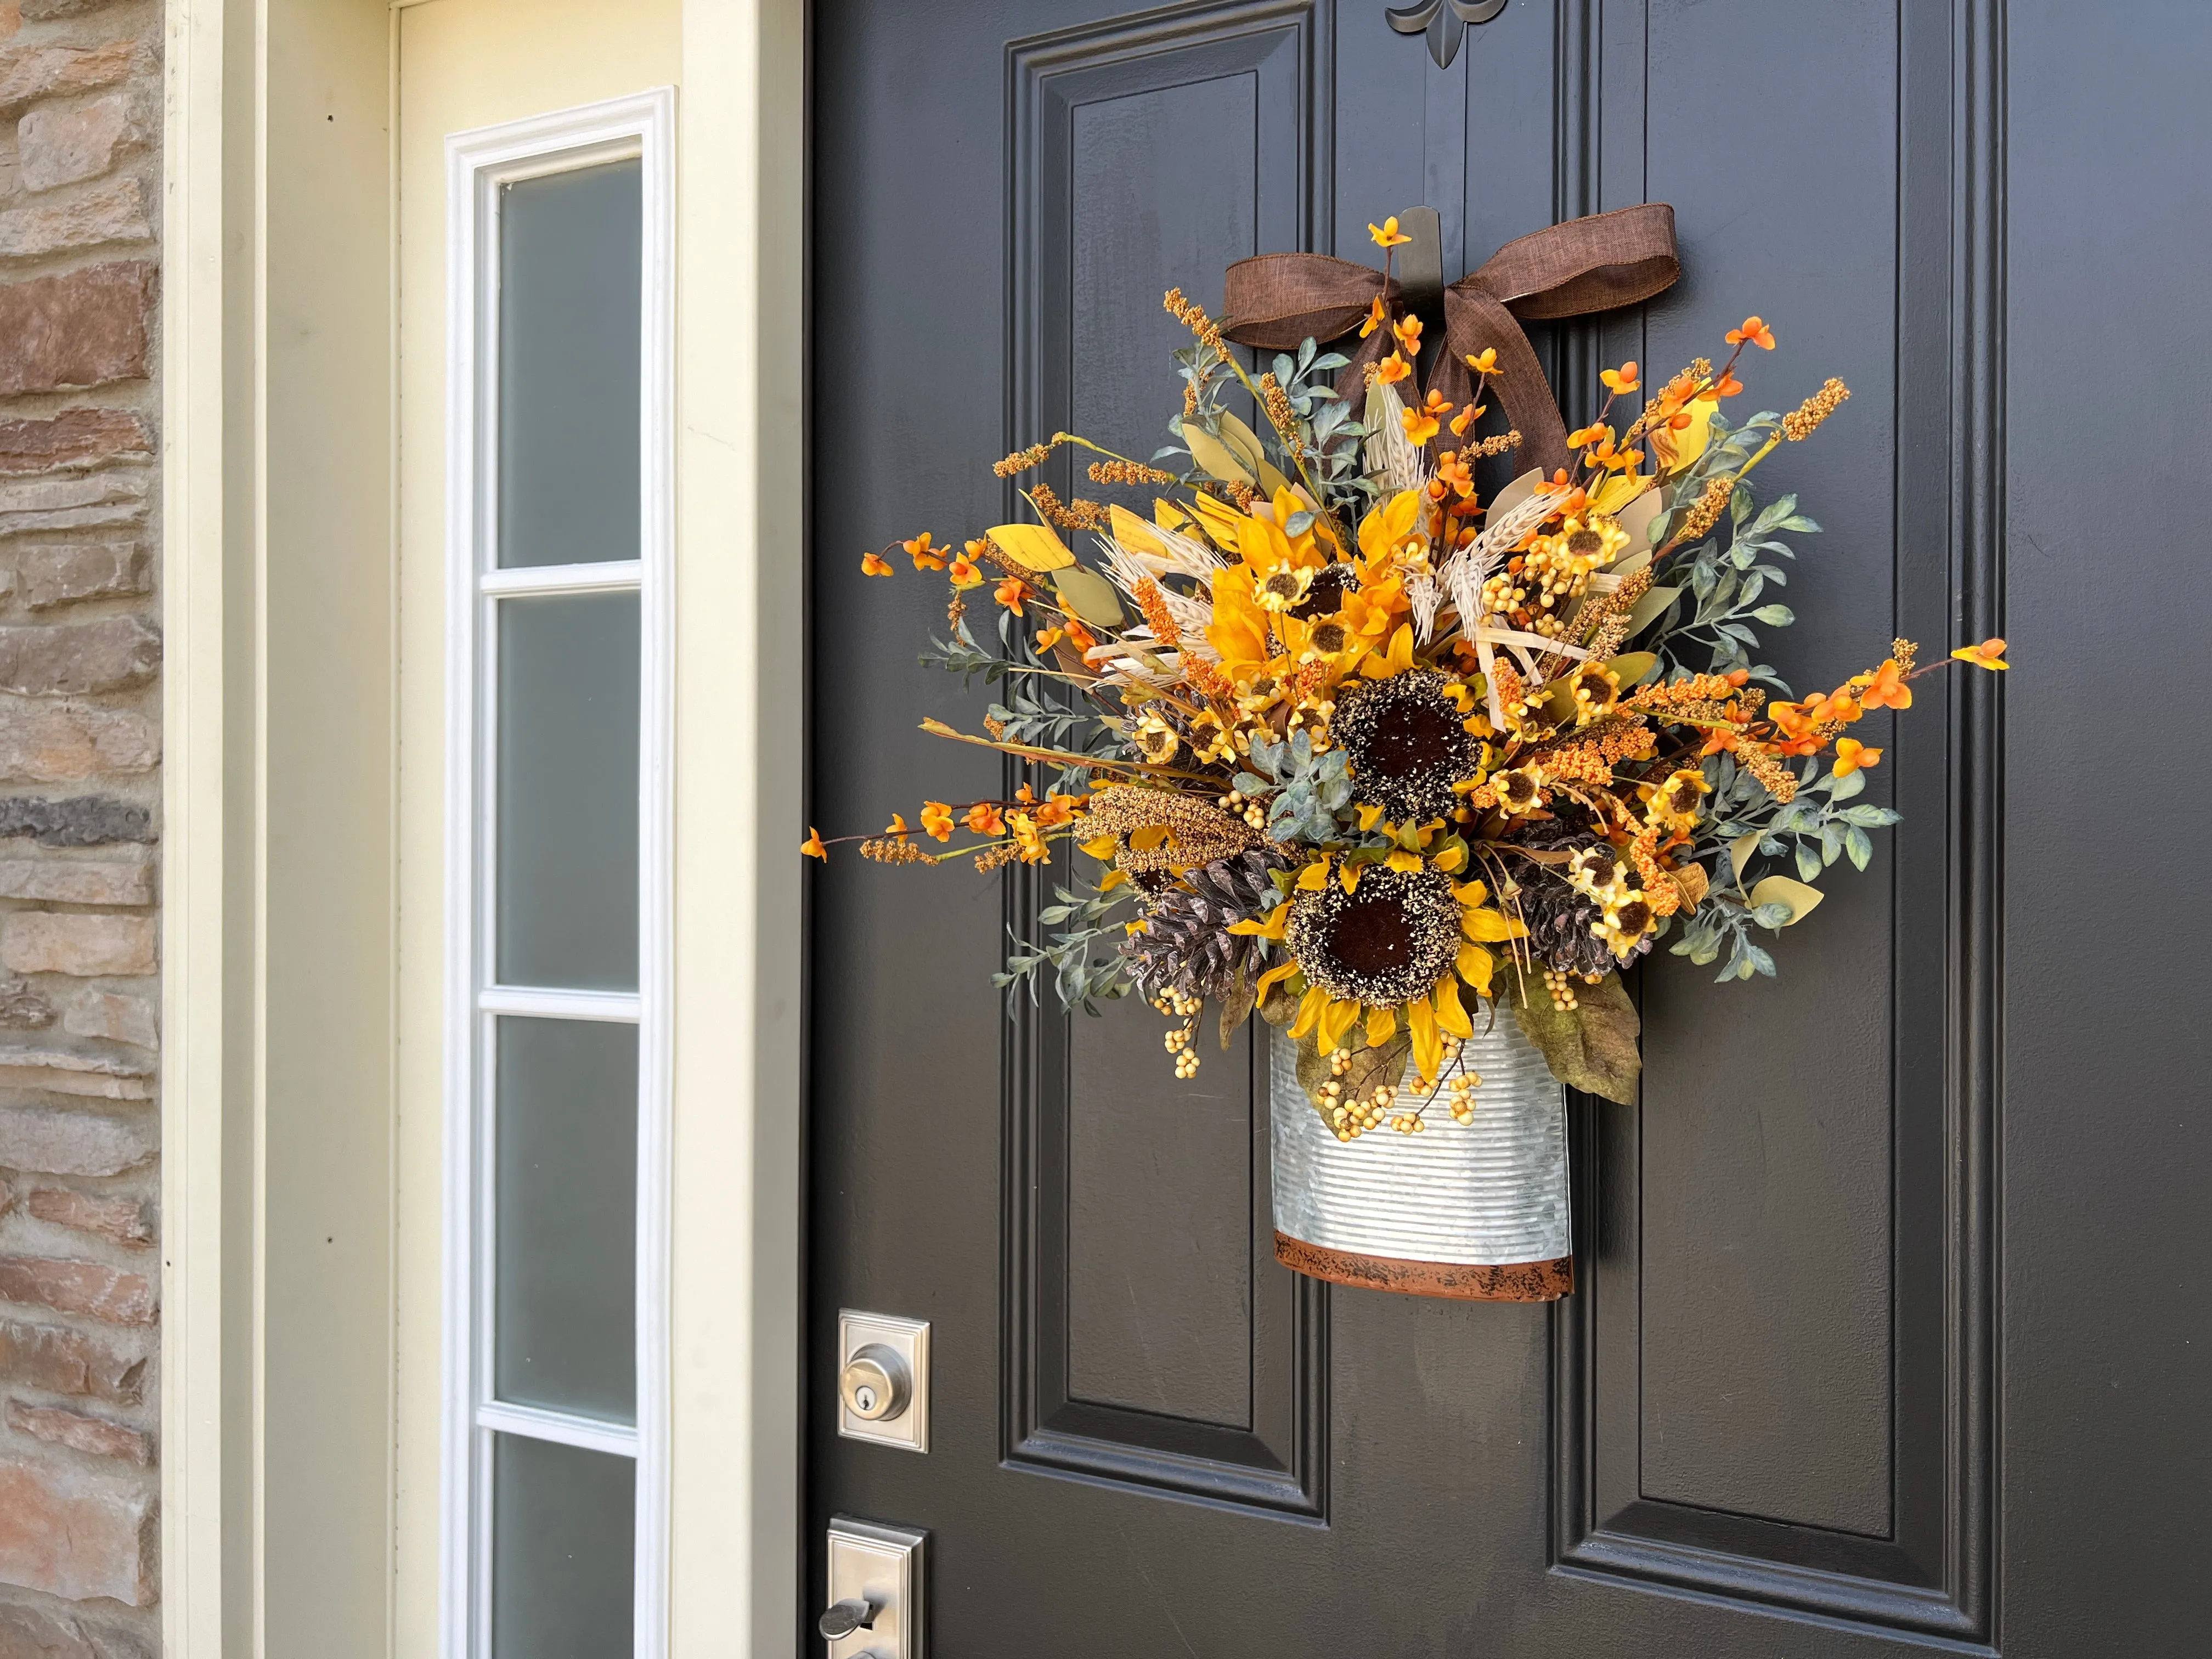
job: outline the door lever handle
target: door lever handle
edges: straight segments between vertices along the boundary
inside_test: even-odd
[[[872,1601],[858,1597],[840,1601],[823,1613],[817,1621],[817,1632],[825,1639],[834,1641],[848,1636],[859,1630],[872,1628],[878,1608]]]

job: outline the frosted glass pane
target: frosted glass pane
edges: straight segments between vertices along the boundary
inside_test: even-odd
[[[510,599],[499,602],[496,975],[501,983],[588,989],[635,989],[637,983],[638,833],[641,643],[640,599],[635,592]]]
[[[495,1388],[498,1399],[622,1422],[635,1421],[637,1028],[629,1024],[511,1017],[496,1021]]]
[[[635,1460],[500,1433],[495,1438],[491,1646],[494,1659],[619,1659],[634,1652]]]
[[[641,222],[641,164],[634,159],[502,185],[498,315],[498,564],[509,567],[635,559],[639,556]]]

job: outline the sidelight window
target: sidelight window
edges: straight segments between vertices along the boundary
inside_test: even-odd
[[[450,222],[448,986],[445,1653],[452,1659],[592,1659],[663,1651],[668,1076],[668,581],[670,512],[670,101],[659,93],[449,139]]]

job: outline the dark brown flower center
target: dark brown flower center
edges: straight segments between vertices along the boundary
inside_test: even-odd
[[[1408,960],[1412,950],[1403,907],[1398,896],[1364,896],[1356,893],[1339,907],[1321,931],[1321,945],[1347,969],[1362,975],[1383,975],[1395,970]]]
[[[1299,583],[1295,573],[1288,571],[1279,571],[1267,577],[1265,583],[1267,591],[1280,599],[1290,599],[1297,596],[1299,591]]]
[[[1577,556],[1587,557],[1595,556],[1603,550],[1603,538],[1595,532],[1585,528],[1574,531],[1569,537],[1567,545],[1570,551]]]
[[[1339,563],[1316,569],[1303,600],[1292,608],[1291,614],[1301,619],[1331,614],[1342,607],[1346,582],[1346,568]]]
[[[1621,907],[1618,912],[1617,925],[1620,931],[1628,933],[1641,933],[1650,923],[1652,913],[1647,903],[1641,900],[1634,900]]]
[[[1454,765],[1465,745],[1464,721],[1449,704],[1408,699],[1396,702],[1378,714],[1363,746],[1368,769],[1383,778],[1403,778],[1430,769]]]
[[[1344,649],[1347,638],[1347,631],[1342,624],[1334,622],[1323,622],[1316,627],[1310,638],[1314,647],[1321,652],[1332,654]]]

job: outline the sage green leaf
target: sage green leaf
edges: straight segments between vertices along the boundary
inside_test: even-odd
[[[1681,592],[1680,586],[1657,586],[1650,589],[1638,599],[1629,613],[1626,637],[1632,638],[1659,617]]]
[[[1220,415],[1221,438],[1243,463],[1249,472],[1256,476],[1266,465],[1264,451],[1260,440],[1253,430],[1233,414]]]
[[[1614,515],[1619,525],[1631,537],[1626,555],[1632,559],[1639,549],[1648,552],[1652,544],[1650,533],[1653,523],[1661,514],[1662,489],[1654,487],[1645,490]],[[1613,568],[1620,569],[1626,562],[1626,558]]]
[[[1633,652],[1614,656],[1601,665],[1617,678],[1623,695],[1641,685],[1658,666],[1659,657],[1652,652]]]
[[[1765,832],[1755,830],[1730,841],[1729,847],[1732,878],[1741,890],[1743,868],[1755,853]]]
[[[1777,875],[1766,877],[1753,887],[1747,898],[1754,909],[1768,905],[1779,904],[1787,906],[1790,913],[1784,927],[1801,921],[1821,902],[1826,896],[1817,889],[1787,877]]]
[[[1206,432],[1194,421],[1186,424],[1183,438],[1194,459],[1212,477],[1226,482],[1252,484],[1255,481],[1254,473],[1246,468],[1231,446]]]
[[[1056,572],[1051,580],[1064,609],[1072,612],[1083,623],[1095,628],[1119,629],[1125,617],[1112,583],[1095,571],[1076,564]]]
[[[1614,973],[1595,986],[1577,985],[1577,1007],[1563,1011],[1555,1006],[1537,972],[1522,976],[1518,968],[1510,968],[1504,988],[1522,1030],[1542,1053],[1552,1074],[1566,1086],[1623,1104],[1635,1104],[1641,1063],[1638,1044],[1641,1020]]]
[[[1502,489],[1490,503],[1486,518],[1486,522],[1500,523],[1524,501],[1534,495],[1536,486],[1546,476],[1542,468],[1531,469]]]

